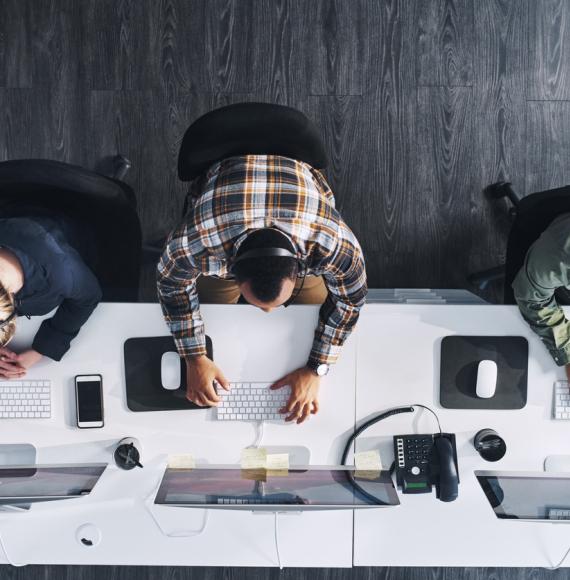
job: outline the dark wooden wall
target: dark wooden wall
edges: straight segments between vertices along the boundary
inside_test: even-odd
[[[185,191],[175,172],[180,137],[191,121],[214,107],[237,101],[268,101],[296,106],[315,119],[323,133],[331,159],[328,175],[340,208],[365,248],[370,282],[373,287],[464,287],[467,272],[494,265],[503,259],[508,222],[504,203],[490,204],[482,195],[483,186],[498,179],[508,179],[524,194],[570,182],[570,3],[562,0],[0,0],[0,159],[47,157],[96,168],[101,158],[121,151],[133,160],[134,168],[128,178],[137,193],[146,239],[160,238],[177,220]]]
[[[240,101],[268,101],[296,106],[314,119],[321,129],[332,161],[327,173],[343,214],[364,246],[371,287],[465,287],[467,272],[495,265],[503,259],[508,222],[504,202],[492,204],[481,195],[485,184],[509,179],[522,194],[570,183],[570,0],[0,0],[0,160],[33,157],[51,158],[96,168],[102,159],[121,151],[134,162],[127,180],[136,190],[146,240],[153,240],[165,234],[179,216],[185,189],[176,177],[176,159],[182,134],[194,119],[217,106]],[[250,571],[169,571],[53,568],[1,572],[3,578],[242,578]],[[535,571],[379,570],[309,572],[312,578],[537,578],[543,575]],[[143,295],[153,298],[154,290],[150,273]],[[257,578],[278,578],[279,572],[257,571]]]

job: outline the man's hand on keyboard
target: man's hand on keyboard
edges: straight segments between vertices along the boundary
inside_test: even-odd
[[[18,355],[5,347],[0,347],[0,377],[7,379],[15,379],[21,377],[25,374],[26,370],[18,361]]]
[[[287,405],[279,411],[283,414],[288,414],[284,421],[290,421],[295,420],[299,424],[303,422],[308,418],[310,414],[315,414],[319,411],[318,395],[320,384],[320,377],[305,366],[290,373],[274,383],[270,389],[278,389],[289,385],[291,389],[291,393]]]
[[[567,379],[570,383],[570,364],[567,364],[565,367],[565,368]]]
[[[218,382],[225,390],[229,390],[229,382],[218,367],[205,355],[194,357],[190,357],[186,359],[187,376],[187,399],[200,406],[217,406],[220,401],[214,386],[214,380]]]

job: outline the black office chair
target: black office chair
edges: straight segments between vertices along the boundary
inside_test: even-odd
[[[133,302],[138,300],[138,290],[141,261],[141,228],[136,209],[136,198],[131,188],[117,177],[123,177],[131,164],[124,157],[118,156],[114,163],[114,176],[108,177],[80,167],[56,161],[31,159],[0,162],[0,217],[45,213],[49,216],[64,215],[74,226],[73,231],[77,234],[70,242],[75,246],[88,266],[92,269],[99,281],[103,291],[103,300],[109,302]]]
[[[237,103],[217,109],[206,114],[194,121],[187,130],[183,138],[178,159],[178,174],[181,181],[192,181],[201,175],[215,162],[234,156],[251,154],[266,155],[277,155],[292,158],[306,163],[317,169],[325,168],[328,161],[323,144],[316,126],[301,112],[289,107],[266,103]]]
[[[508,182],[499,182],[489,186],[486,191],[490,198],[499,199],[505,197],[511,201],[512,205],[511,214],[514,218],[507,245],[506,261],[504,266],[500,266],[470,275],[468,281],[483,291],[493,280],[504,279],[504,304],[515,304],[512,282],[523,265],[527,253],[530,247],[554,219],[565,213],[570,213],[570,186],[539,192],[520,198]],[[570,304],[570,295],[564,288],[556,291],[557,301],[561,304]]]

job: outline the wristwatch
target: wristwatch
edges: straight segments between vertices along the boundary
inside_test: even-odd
[[[309,361],[306,366],[318,376],[321,377],[327,375],[330,369],[330,365],[329,365],[325,363],[314,363]]]

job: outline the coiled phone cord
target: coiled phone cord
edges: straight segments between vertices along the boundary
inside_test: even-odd
[[[441,435],[442,431],[439,419],[436,413],[430,408],[424,405],[418,404],[413,404],[412,406],[395,408],[380,414],[367,421],[357,428],[353,434],[349,438],[344,449],[341,460],[341,465],[346,465],[346,461],[352,444],[360,434],[373,425],[385,419],[398,414],[414,412],[416,407],[420,407],[429,411],[435,418]],[[385,505],[382,501],[365,490],[356,482],[353,472],[349,471],[347,474],[349,480],[355,489],[369,501],[378,505]],[[391,475],[395,465],[393,462],[389,470]]]

